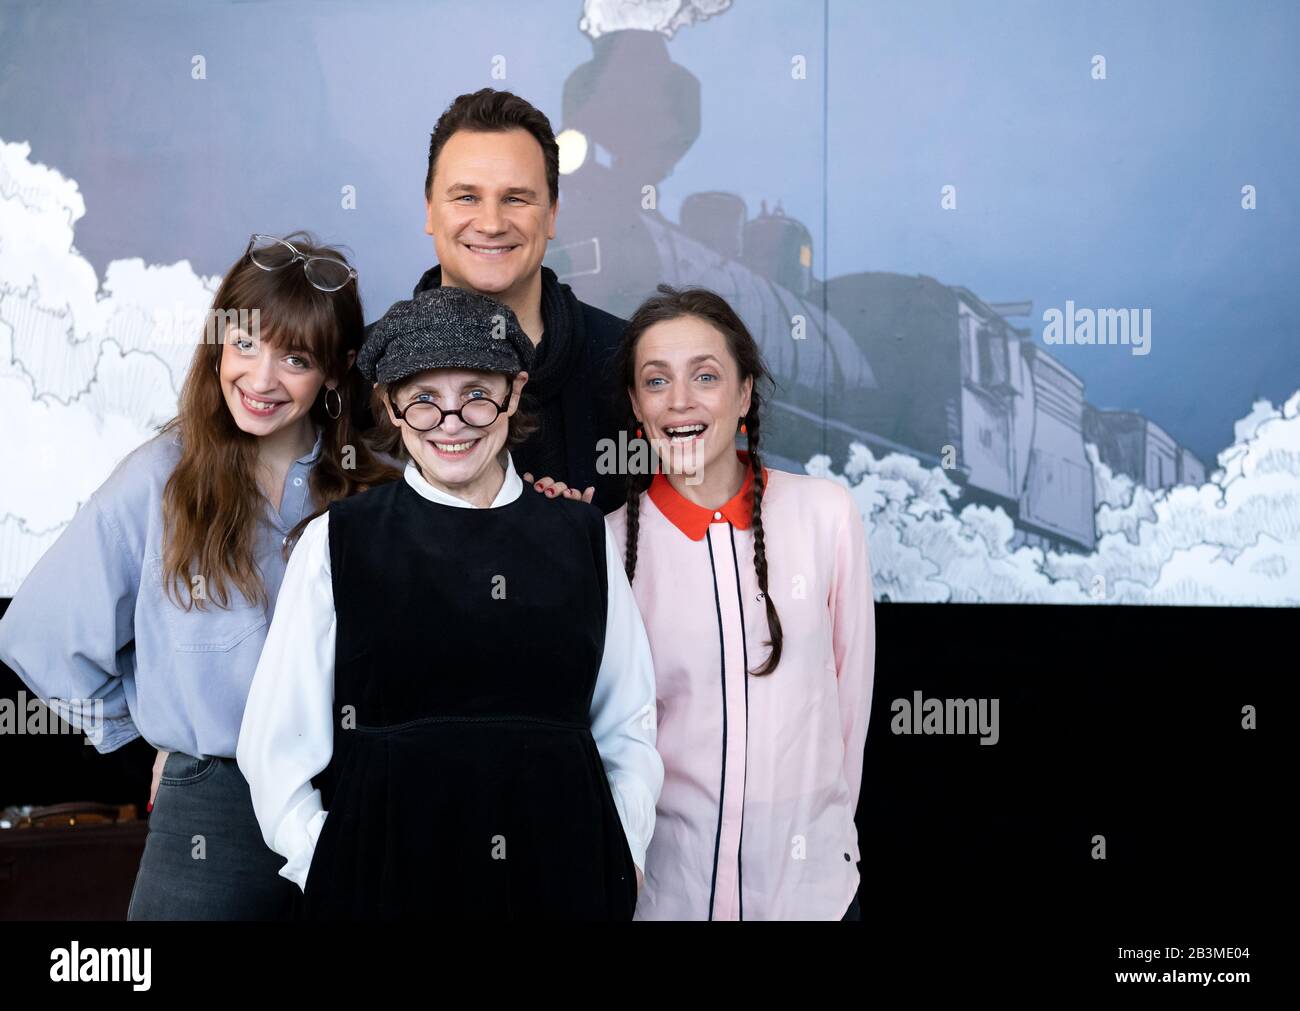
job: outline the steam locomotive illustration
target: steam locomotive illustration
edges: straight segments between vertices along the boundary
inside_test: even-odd
[[[1029,304],[988,303],[966,288],[927,277],[868,271],[818,280],[813,274],[812,235],[801,222],[763,204],[752,217],[742,197],[723,191],[690,194],[681,204],[680,221],[672,222],[657,208],[657,188],[700,135],[700,81],[672,60],[662,33],[628,28],[593,37],[593,59],[572,71],[564,86],[561,146],[562,193],[558,232],[546,262],[585,299],[626,317],[659,282],[709,287],[728,299],[757,338],[777,381],[764,441],[773,463],[797,471],[814,454],[827,453],[838,468],[853,441],[879,454],[900,452],[944,471],[962,489],[957,508],[969,501],[1002,507],[1016,524],[1018,542],[1064,551],[1091,550],[1096,540],[1093,472],[1084,443],[1093,443],[1107,467],[1153,489],[1205,480],[1205,465],[1170,435],[1136,412],[1099,409],[1085,402],[1083,381],[1033,341],[1031,331],[1010,322],[1031,312]]]

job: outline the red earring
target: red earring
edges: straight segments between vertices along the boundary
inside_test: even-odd
[[[743,420],[740,425],[740,434],[747,434],[747,429],[746,425]]]
[[[642,429],[639,425],[636,429],[636,437],[639,439],[643,437]]]

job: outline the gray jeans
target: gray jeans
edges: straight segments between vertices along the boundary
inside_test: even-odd
[[[150,818],[146,843],[127,914],[128,920],[286,920],[294,917],[300,892],[296,885],[277,874],[285,860],[264,844],[252,807],[248,786],[234,758],[202,757],[173,752],[166,760]]]

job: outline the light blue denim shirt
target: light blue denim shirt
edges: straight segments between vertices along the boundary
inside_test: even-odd
[[[271,605],[268,613],[230,586],[229,610],[209,599],[206,611],[181,609],[162,590],[162,492],[182,452],[175,433],[156,436],[129,454],[82,507],[24,580],[0,623],[0,657],[42,700],[82,700],[81,709],[53,707],[86,733],[99,752],[109,753],[141,735],[156,748],[199,756],[234,756],[245,704],[286,567],[281,553],[288,532],[312,510],[308,478],[322,448],[319,425],[313,450],[290,466],[278,512],[267,501],[254,546]]]

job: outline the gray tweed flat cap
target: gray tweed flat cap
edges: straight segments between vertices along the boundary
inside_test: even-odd
[[[366,328],[365,339],[356,361],[359,371],[371,382],[390,383],[429,369],[461,368],[514,374],[530,367],[535,347],[521,328],[512,309],[487,296],[459,288],[442,286],[419,293],[415,298],[394,303],[381,318]]]

